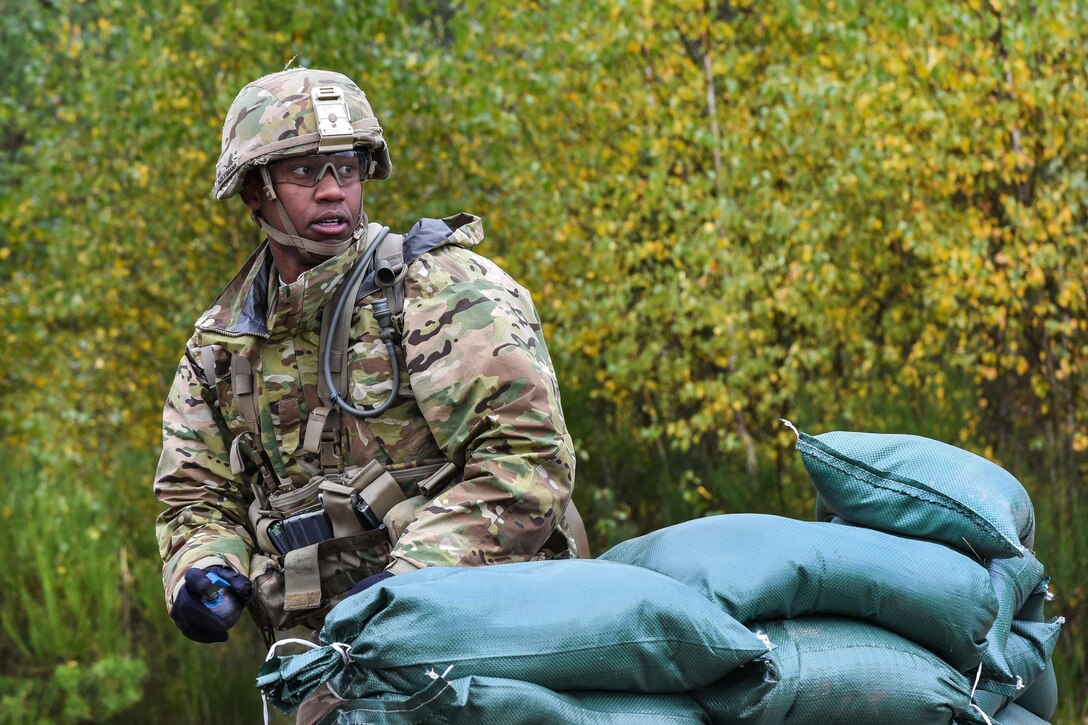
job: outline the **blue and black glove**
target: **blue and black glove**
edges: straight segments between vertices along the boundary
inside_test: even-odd
[[[191,568],[185,572],[185,584],[179,591],[171,611],[171,618],[185,636],[195,641],[205,643],[222,642],[228,639],[227,631],[236,624],[252,597],[252,585],[249,579],[227,567],[221,566],[212,566],[205,569]]]
[[[380,582],[393,576],[389,571],[383,571],[365,578],[356,583],[347,593],[344,598],[350,597],[363,591]]]

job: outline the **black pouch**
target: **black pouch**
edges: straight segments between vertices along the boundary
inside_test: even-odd
[[[283,557],[272,557],[262,553],[254,554],[251,563],[251,578],[254,588],[254,595],[250,610],[259,627],[281,630],[301,625],[318,631],[323,625],[325,616],[358,581],[384,570],[388,563],[390,547],[388,536],[384,530],[374,530],[351,536],[329,539],[317,544],[317,562],[320,581],[320,603],[314,607],[302,610],[290,610],[286,608],[287,589]]]

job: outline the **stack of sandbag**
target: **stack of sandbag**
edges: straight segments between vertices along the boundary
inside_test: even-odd
[[[759,661],[692,694],[719,723],[949,723],[956,719],[971,719],[971,682],[963,673],[979,667],[987,647],[987,634],[997,617],[998,604],[986,570],[970,558],[938,543],[895,536],[875,530],[754,514],[738,514],[691,521],[619,545],[602,556],[662,572],[703,593],[775,646]]]
[[[944,443],[919,436],[834,432],[813,437],[799,432],[797,447],[818,493],[817,517],[912,537],[941,541],[977,559],[988,571],[998,603],[998,616],[990,630],[974,700],[979,708],[1006,725],[1047,722],[1057,707],[1056,681],[1050,659],[1060,631],[1061,618],[1045,619],[1043,607],[1050,595],[1042,564],[1034,557],[1035,521],[1031,499],[1015,477],[989,460]]]
[[[395,577],[342,603],[331,612],[319,637],[325,645],[302,655],[269,658],[257,682],[272,703],[286,713],[325,681],[347,701],[325,720],[330,723],[688,723],[821,725],[840,722],[903,725],[958,723],[1045,724],[1057,705],[1051,658],[1061,621],[1043,619],[1048,579],[1030,550],[1035,530],[1030,500],[1016,479],[989,461],[936,441],[910,436],[833,433],[815,437],[799,434],[798,448],[818,491],[821,522],[754,514],[725,515],[691,521],[624,542],[595,560],[537,562],[480,568],[430,568]]]

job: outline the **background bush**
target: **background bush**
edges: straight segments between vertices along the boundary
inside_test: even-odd
[[[922,433],[972,449],[1008,467],[1032,492],[1040,520],[1037,553],[1054,579],[1058,609],[1069,618],[1056,654],[1065,724],[1088,715],[1086,514],[1088,314],[1088,133],[1088,12],[1081,2],[958,0],[895,3],[711,0],[516,3],[448,0],[313,4],[280,0],[232,7],[220,3],[42,0],[5,6],[0,33],[0,340],[8,352],[0,376],[1,481],[0,542],[9,562],[0,573],[0,719],[66,722],[251,718],[260,707],[251,680],[263,652],[251,630],[224,647],[200,647],[179,637],[163,611],[152,525],[158,507],[150,492],[162,401],[190,326],[258,238],[240,203],[220,204],[210,198],[222,115],[243,83],[289,63],[339,69],[366,89],[388,135],[395,167],[393,179],[366,185],[370,216],[404,231],[416,218],[468,210],[486,217],[485,249],[535,292],[582,458],[576,499],[590,519],[598,549],[650,528],[717,511],[762,511],[808,518],[814,497],[780,416],[811,432],[840,428]]]

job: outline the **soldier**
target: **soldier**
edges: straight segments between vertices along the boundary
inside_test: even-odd
[[[483,238],[481,219],[466,214],[419,221],[403,238],[369,222],[361,201],[364,181],[389,177],[392,167],[383,132],[362,90],[340,73],[298,68],[262,77],[243,88],[226,114],[214,193],[218,200],[240,194],[267,238],[198,321],[180,363],[164,409],[163,448],[153,489],[166,508],[156,521],[167,607],[184,635],[199,642],[224,641],[245,604],[265,633],[300,625],[319,630],[326,612],[343,597],[391,576],[434,565],[483,565],[586,554],[570,502],[575,463],[552,366],[529,293],[492,262],[472,251]]]

